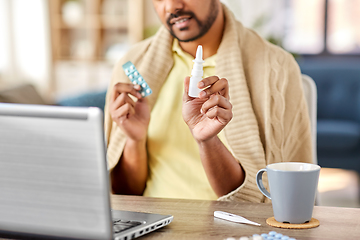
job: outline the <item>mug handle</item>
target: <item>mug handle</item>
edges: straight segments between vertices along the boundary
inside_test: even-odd
[[[256,182],[259,189],[262,193],[264,195],[271,200],[271,196],[269,192],[268,192],[264,186],[262,179],[262,177],[263,173],[267,171],[266,169],[262,169],[258,171],[256,177]]]

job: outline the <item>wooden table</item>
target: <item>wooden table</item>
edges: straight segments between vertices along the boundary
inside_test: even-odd
[[[312,229],[298,230],[292,230],[276,228],[267,225],[265,220],[273,215],[271,204],[242,203],[234,202],[207,201],[197,200],[169,199],[150,198],[138,196],[131,196],[111,195],[112,208],[119,210],[125,210],[165,214],[170,214],[174,216],[174,220],[170,225],[144,236],[138,239],[216,239],[220,240],[232,237],[238,238],[242,236],[248,236],[275,231],[297,239],[347,239],[360,239],[360,209],[354,208],[325,207],[315,206],[313,216],[320,221],[320,226]],[[217,210],[225,211],[236,214],[261,224],[261,227],[234,223],[215,218],[214,219],[213,214]]]

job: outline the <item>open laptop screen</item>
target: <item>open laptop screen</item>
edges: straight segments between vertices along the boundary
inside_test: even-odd
[[[0,104],[0,231],[7,233],[18,233],[55,236],[66,238],[95,239],[107,239],[112,238],[112,227],[110,213],[109,188],[105,158],[105,146],[101,110],[94,108],[71,108],[51,106],[8,104]]]

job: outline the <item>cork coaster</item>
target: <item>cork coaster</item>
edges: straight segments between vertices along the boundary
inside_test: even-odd
[[[266,220],[266,222],[267,224],[274,227],[290,229],[307,229],[317,227],[321,224],[320,223],[318,219],[312,218],[311,219],[309,222],[301,224],[296,224],[284,223],[276,221],[274,217],[271,217]]]

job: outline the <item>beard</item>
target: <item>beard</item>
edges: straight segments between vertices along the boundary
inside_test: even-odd
[[[174,38],[178,39],[179,42],[189,42],[194,41],[200,38],[206,34],[214,23],[219,12],[219,8],[217,4],[216,0],[211,0],[211,4],[209,13],[207,19],[204,21],[200,21],[195,14],[191,11],[179,11],[174,14],[172,12],[168,18],[166,22],[170,33]],[[180,39],[174,32],[172,28],[172,24],[169,22],[174,18],[178,18],[176,17],[184,16],[182,15],[189,16],[196,21],[197,24],[199,29],[199,33],[193,37],[192,37],[185,39]],[[181,28],[180,31],[184,31],[188,29],[188,27],[184,27],[186,28]]]

